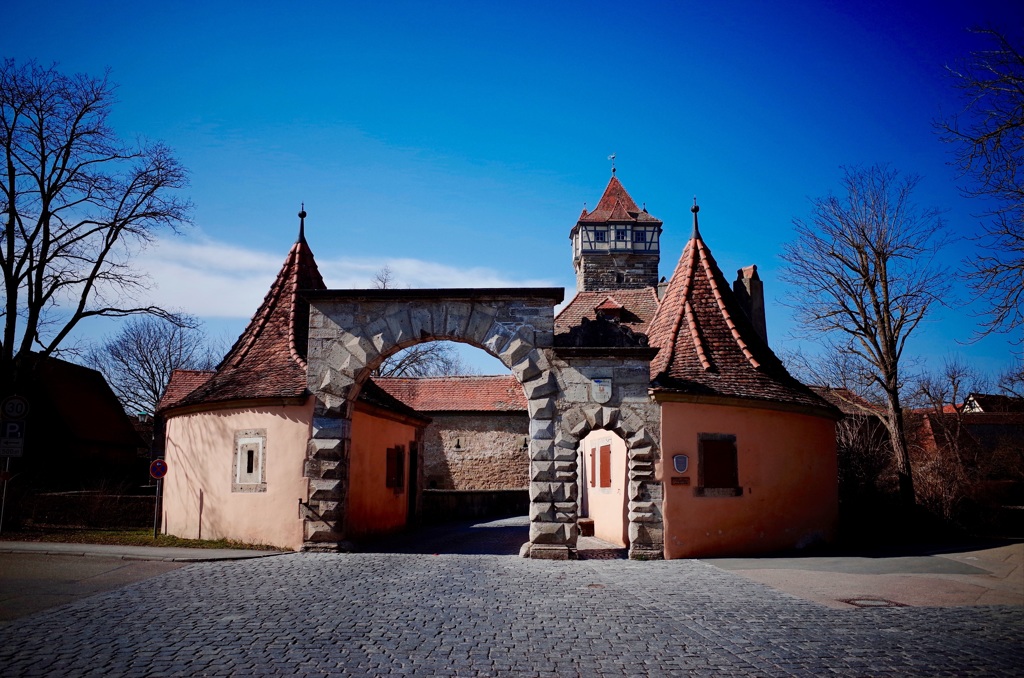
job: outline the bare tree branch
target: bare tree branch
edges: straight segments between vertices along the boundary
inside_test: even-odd
[[[0,62],[0,141],[4,153],[0,191],[0,270],[4,284],[3,333],[0,343],[0,371],[4,384],[14,384],[29,352],[52,355],[82,320],[92,317],[150,314],[173,319],[171,312],[134,302],[135,295],[146,287],[146,277],[131,267],[132,255],[151,241],[159,228],[175,229],[189,218],[190,204],[175,193],[187,184],[187,173],[165,145],[144,143],[128,144],[121,141],[107,123],[116,88],[105,78],[66,74],[31,62],[20,66],[10,59]]]
[[[965,63],[948,70],[965,103],[964,109],[949,120],[935,123],[944,141],[954,145],[954,163],[967,182],[960,188],[965,196],[986,199],[982,234],[976,239],[983,252],[966,260],[968,282],[975,296],[988,304],[976,338],[995,333],[1017,333],[1016,343],[1023,341],[1024,311],[1021,304],[1024,287],[1024,49],[1012,42],[1008,34],[997,30],[975,29],[988,39],[989,47],[972,53]]]

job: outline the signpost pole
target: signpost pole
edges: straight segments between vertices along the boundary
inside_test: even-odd
[[[160,505],[162,496],[162,479],[157,479],[155,500],[154,505],[154,511],[153,536],[154,540],[158,538],[159,518]]]
[[[6,457],[6,467],[3,482],[2,499],[0,499],[0,534],[2,534],[3,522],[6,500],[6,494],[8,479],[10,475],[10,457]]]

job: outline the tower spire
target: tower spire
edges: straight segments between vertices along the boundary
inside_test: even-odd
[[[307,215],[304,209],[304,202],[302,202],[298,216],[300,219],[300,224],[299,233],[297,241],[301,243],[305,243],[304,230],[304,220]]]
[[[698,219],[699,205],[698,207],[696,196],[694,196],[694,203],[690,210],[693,214],[693,231],[690,239],[700,239],[700,235],[698,227]]]

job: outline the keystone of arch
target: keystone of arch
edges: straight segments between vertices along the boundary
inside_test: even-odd
[[[448,302],[445,307],[445,316],[441,334],[446,338],[457,339],[466,339],[466,331],[472,311],[472,304],[463,302]]]

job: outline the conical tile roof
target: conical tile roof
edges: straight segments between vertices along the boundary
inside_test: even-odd
[[[651,364],[652,388],[656,391],[701,396],[752,399],[815,407],[830,410],[834,409],[790,375],[777,357],[753,329],[699,232],[694,210],[694,231],[684,250],[648,332],[650,344],[661,349]]]
[[[618,179],[613,174],[598,204],[593,211],[588,213],[585,209],[578,221],[582,223],[603,222],[629,223],[627,222],[663,223],[638,207]]]
[[[289,252],[281,269],[259,309],[211,377],[201,386],[174,405],[183,406],[222,401],[255,399],[300,397],[306,394],[306,357],[309,305],[299,294],[300,290],[326,289],[325,284],[300,226],[299,238]]]

